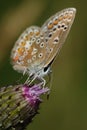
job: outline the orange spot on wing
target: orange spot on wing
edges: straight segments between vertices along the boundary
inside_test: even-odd
[[[34,33],[35,32],[30,32],[30,35],[33,35]]]
[[[20,47],[19,49],[18,47],[18,52],[21,56],[24,51],[24,47]]]
[[[18,52],[19,54],[22,50],[22,48],[18,48]]]
[[[52,24],[57,25],[58,24],[58,20],[56,20],[52,22],[54,23]]]
[[[27,43],[23,42],[22,41],[21,46],[25,46],[25,44]]]
[[[35,33],[37,36],[41,33],[39,31]]]
[[[68,15],[64,15],[64,19],[67,19],[68,17]]]
[[[61,21],[63,18],[61,15],[58,20]]]
[[[72,17],[72,15],[70,15],[69,14],[68,19],[71,19]]]
[[[49,24],[48,27],[48,29],[52,29],[53,28],[53,24]]]
[[[19,59],[19,56],[15,56],[13,59],[14,63],[15,62]]]
[[[25,40],[28,40],[28,35],[26,35],[25,38]],[[24,42],[23,41],[23,43],[24,43]]]

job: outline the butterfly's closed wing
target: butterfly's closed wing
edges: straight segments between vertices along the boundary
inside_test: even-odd
[[[74,8],[67,8],[57,13],[48,19],[41,28],[36,26],[32,26],[24,31],[15,44],[12,50],[11,57],[11,59],[13,66],[14,69],[21,72],[25,72],[29,74],[30,76],[33,75],[34,75],[34,80],[37,76],[38,77],[41,79],[49,72],[50,68],[49,66],[52,62],[59,51],[66,38],[68,34],[72,24],[75,17],[76,9]]]
[[[28,68],[30,70],[36,69],[36,71],[41,68],[41,64],[42,64],[46,57],[45,58],[46,50],[45,52],[46,44],[44,42],[44,38],[40,28],[35,26],[31,26],[31,27],[25,30],[19,38],[15,44],[12,50],[11,57],[12,62],[13,66],[14,69],[19,71],[24,72],[24,69]],[[35,70],[34,71],[35,73]]]
[[[44,40],[46,41],[44,41],[47,45],[47,56],[44,62],[44,67],[46,67],[54,58],[59,51],[66,38],[68,34],[72,24],[75,17],[76,9],[74,8],[68,8],[66,9],[65,9],[57,13],[48,19],[44,24],[41,29],[42,29],[42,31],[44,34]]]

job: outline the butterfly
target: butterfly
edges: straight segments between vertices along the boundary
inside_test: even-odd
[[[42,26],[43,27],[33,26],[32,26],[26,29],[20,36],[16,42],[12,50],[11,55],[11,62],[15,70],[22,73],[27,74],[30,76],[33,76],[33,80],[38,78],[42,80],[45,86],[46,80],[45,82],[44,76],[48,74],[50,71],[51,64],[52,64],[55,58],[59,52],[69,32],[75,17],[76,11],[76,9],[74,8],[66,8],[50,17]]]

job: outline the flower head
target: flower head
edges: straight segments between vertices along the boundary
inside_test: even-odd
[[[20,84],[22,85],[11,85],[7,87],[2,87],[0,90],[0,130],[22,130],[31,122],[33,117],[38,113],[39,105],[42,101],[40,97],[40,95],[47,93],[50,90],[47,88],[42,88],[40,84],[36,84],[32,86],[24,85]]]
[[[32,106],[36,104],[36,103],[41,101],[40,96],[40,95],[45,93],[49,91],[49,89],[47,88],[41,88],[40,84],[38,85],[34,85],[33,87],[29,87],[26,85],[25,84],[22,88],[24,98],[28,101],[29,101]]]

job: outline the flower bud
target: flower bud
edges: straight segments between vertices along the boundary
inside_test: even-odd
[[[50,90],[47,88],[42,88],[40,84],[36,84],[32,86],[24,85],[20,84],[22,85],[11,85],[7,87],[2,87],[0,90],[0,130],[22,130],[31,122],[33,117],[38,113],[39,106],[42,101],[40,97],[40,95],[47,93]]]

